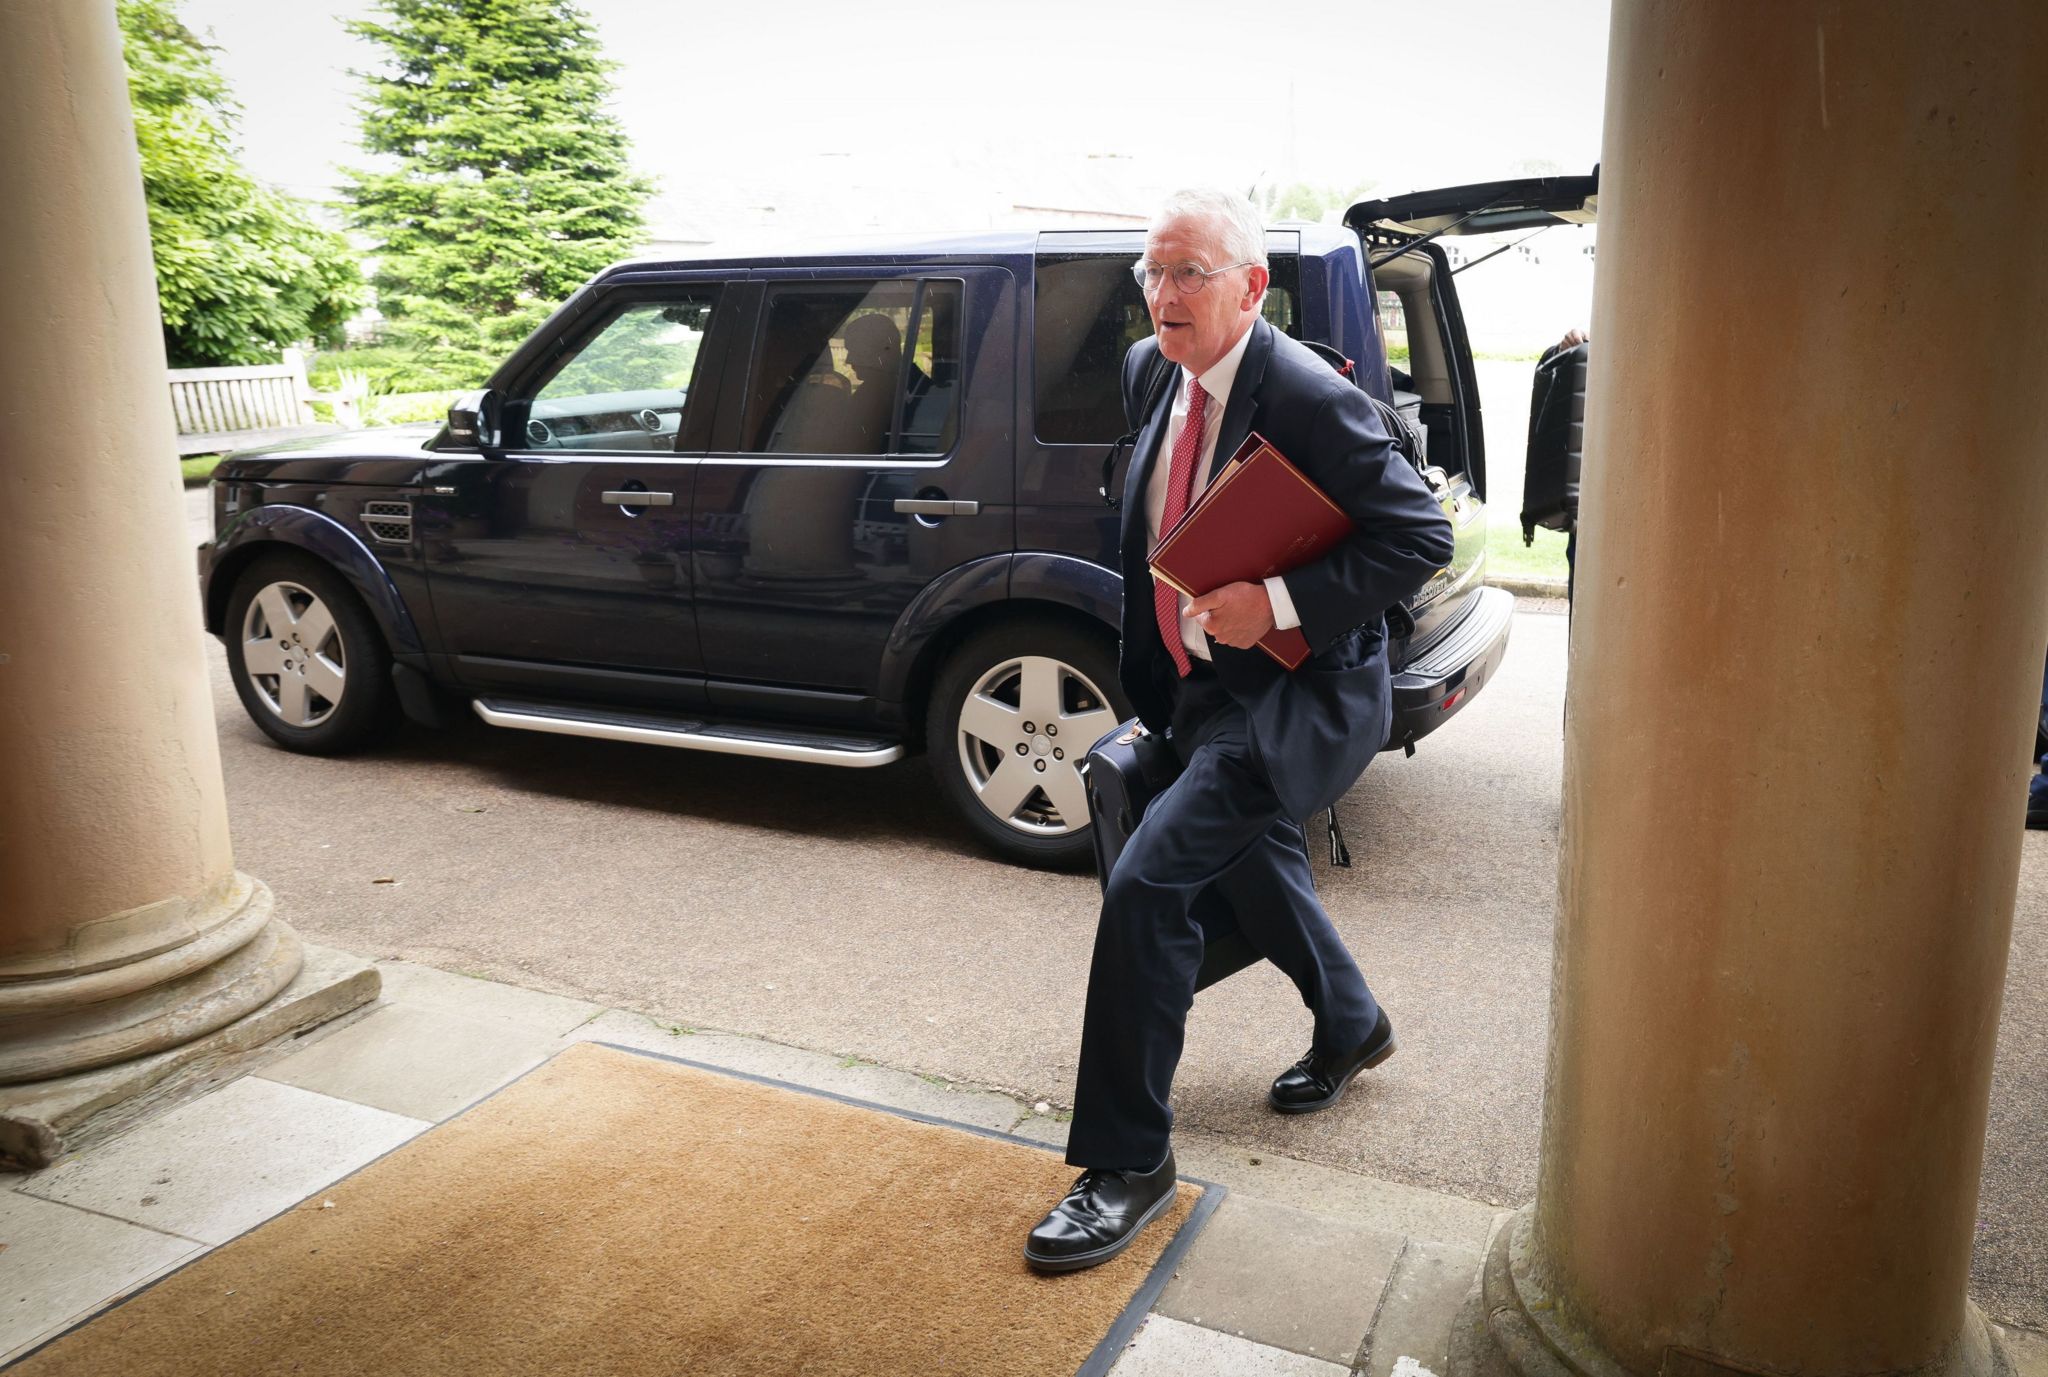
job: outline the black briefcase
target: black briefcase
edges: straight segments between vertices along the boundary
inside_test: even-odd
[[[1105,885],[1113,865],[1152,800],[1178,777],[1181,766],[1171,746],[1132,718],[1095,743],[1081,765],[1088,796],[1099,884]],[[1205,951],[1196,982],[1199,991],[1263,959],[1238,927],[1235,914],[1221,895],[1211,889],[1199,896],[1191,913],[1205,935]]]

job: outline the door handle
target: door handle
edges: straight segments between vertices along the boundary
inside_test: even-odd
[[[978,501],[964,501],[929,499],[895,499],[892,509],[898,513],[929,516],[975,515],[979,509]]]
[[[625,490],[623,491],[605,491],[601,493],[601,498],[604,503],[622,505],[671,506],[675,503],[673,493],[638,490]]]

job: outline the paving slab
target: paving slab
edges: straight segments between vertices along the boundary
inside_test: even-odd
[[[400,960],[388,960],[377,963],[383,982],[383,997],[390,1003],[426,1007],[468,1018],[502,1022],[549,1036],[560,1036],[606,1011],[602,1005]]]
[[[1400,1362],[1405,1359],[1437,1374],[1448,1372],[1451,1332],[1460,1309],[1476,1281],[1483,1258],[1482,1252],[1433,1242],[1410,1239],[1393,1269],[1367,1344],[1369,1361],[1359,1369],[1370,1377],[1394,1377],[1398,1365],[1405,1377],[1412,1371]]]
[[[1295,1206],[1318,1215],[1352,1218],[1385,1232],[1479,1251],[1501,1209],[1483,1202],[1286,1157],[1200,1132],[1180,1132],[1175,1135],[1176,1156],[1182,1173],[1211,1180],[1257,1198]]]
[[[1147,1320],[1136,1338],[1111,1369],[1111,1377],[1346,1377],[1346,1367],[1154,1314]]]
[[[280,1041],[313,1032],[376,998],[380,979],[374,967],[352,953],[305,943],[301,969],[284,990],[240,1020],[162,1052],[66,1076],[0,1088],[0,1161],[8,1169],[36,1169],[121,1133],[170,1106],[196,1098],[275,1056]]]
[[[1045,1115],[1029,1113],[1008,1131],[1017,1136],[1064,1150],[1072,1122],[1052,1114]],[[1185,1164],[1179,1161],[1179,1141],[1175,1140],[1177,1163],[1185,1174]]]
[[[10,1190],[0,1193],[0,1363],[47,1338],[104,1303],[159,1274],[205,1246],[188,1239]]]
[[[1308,1356],[1350,1365],[1362,1346],[1405,1240],[1347,1219],[1333,1219],[1290,1206],[1233,1194],[1225,1199],[1162,1294],[1155,1310],[1160,1314]]]
[[[1998,1332],[2016,1377],[2048,1377],[2048,1335],[2037,1331],[1998,1326]]]
[[[429,1128],[427,1122],[249,1076],[145,1124],[119,1138],[25,1178],[18,1189],[30,1196],[76,1206],[210,1244],[225,1242]]]
[[[392,1004],[262,1070],[263,1078],[418,1119],[441,1122],[543,1061],[562,1045],[558,1038],[513,1027],[499,1020],[472,1018],[418,1005]]]
[[[1250,1148],[1217,1135],[1178,1129],[1173,1140],[1180,1173],[1225,1185],[1234,1193],[1293,1206],[1317,1215],[1354,1219],[1379,1231],[1481,1252],[1496,1218],[1509,1213],[1487,1203],[1371,1177]],[[1031,1113],[1009,1130],[1017,1136],[1063,1149],[1071,1124],[1060,1115]]]
[[[573,1030],[563,1042],[586,1040],[611,1042],[826,1091],[895,1108],[997,1131],[1009,1131],[1029,1107],[1000,1093],[950,1083],[847,1058],[724,1033],[690,1030],[677,1032],[678,1025],[616,1009]]]

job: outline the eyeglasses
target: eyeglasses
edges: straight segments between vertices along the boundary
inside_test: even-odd
[[[1240,267],[1255,266],[1251,260],[1231,264],[1212,270],[1205,270],[1195,262],[1182,262],[1166,267],[1142,260],[1132,266],[1132,273],[1142,290],[1148,293],[1156,291],[1162,279],[1170,272],[1175,287],[1182,295],[1199,294],[1210,278]]]

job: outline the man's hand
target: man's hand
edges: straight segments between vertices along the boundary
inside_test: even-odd
[[[1242,649],[1251,648],[1276,626],[1270,598],[1264,583],[1235,582],[1224,586],[1191,601],[1188,611],[1203,631],[1223,644]]]

